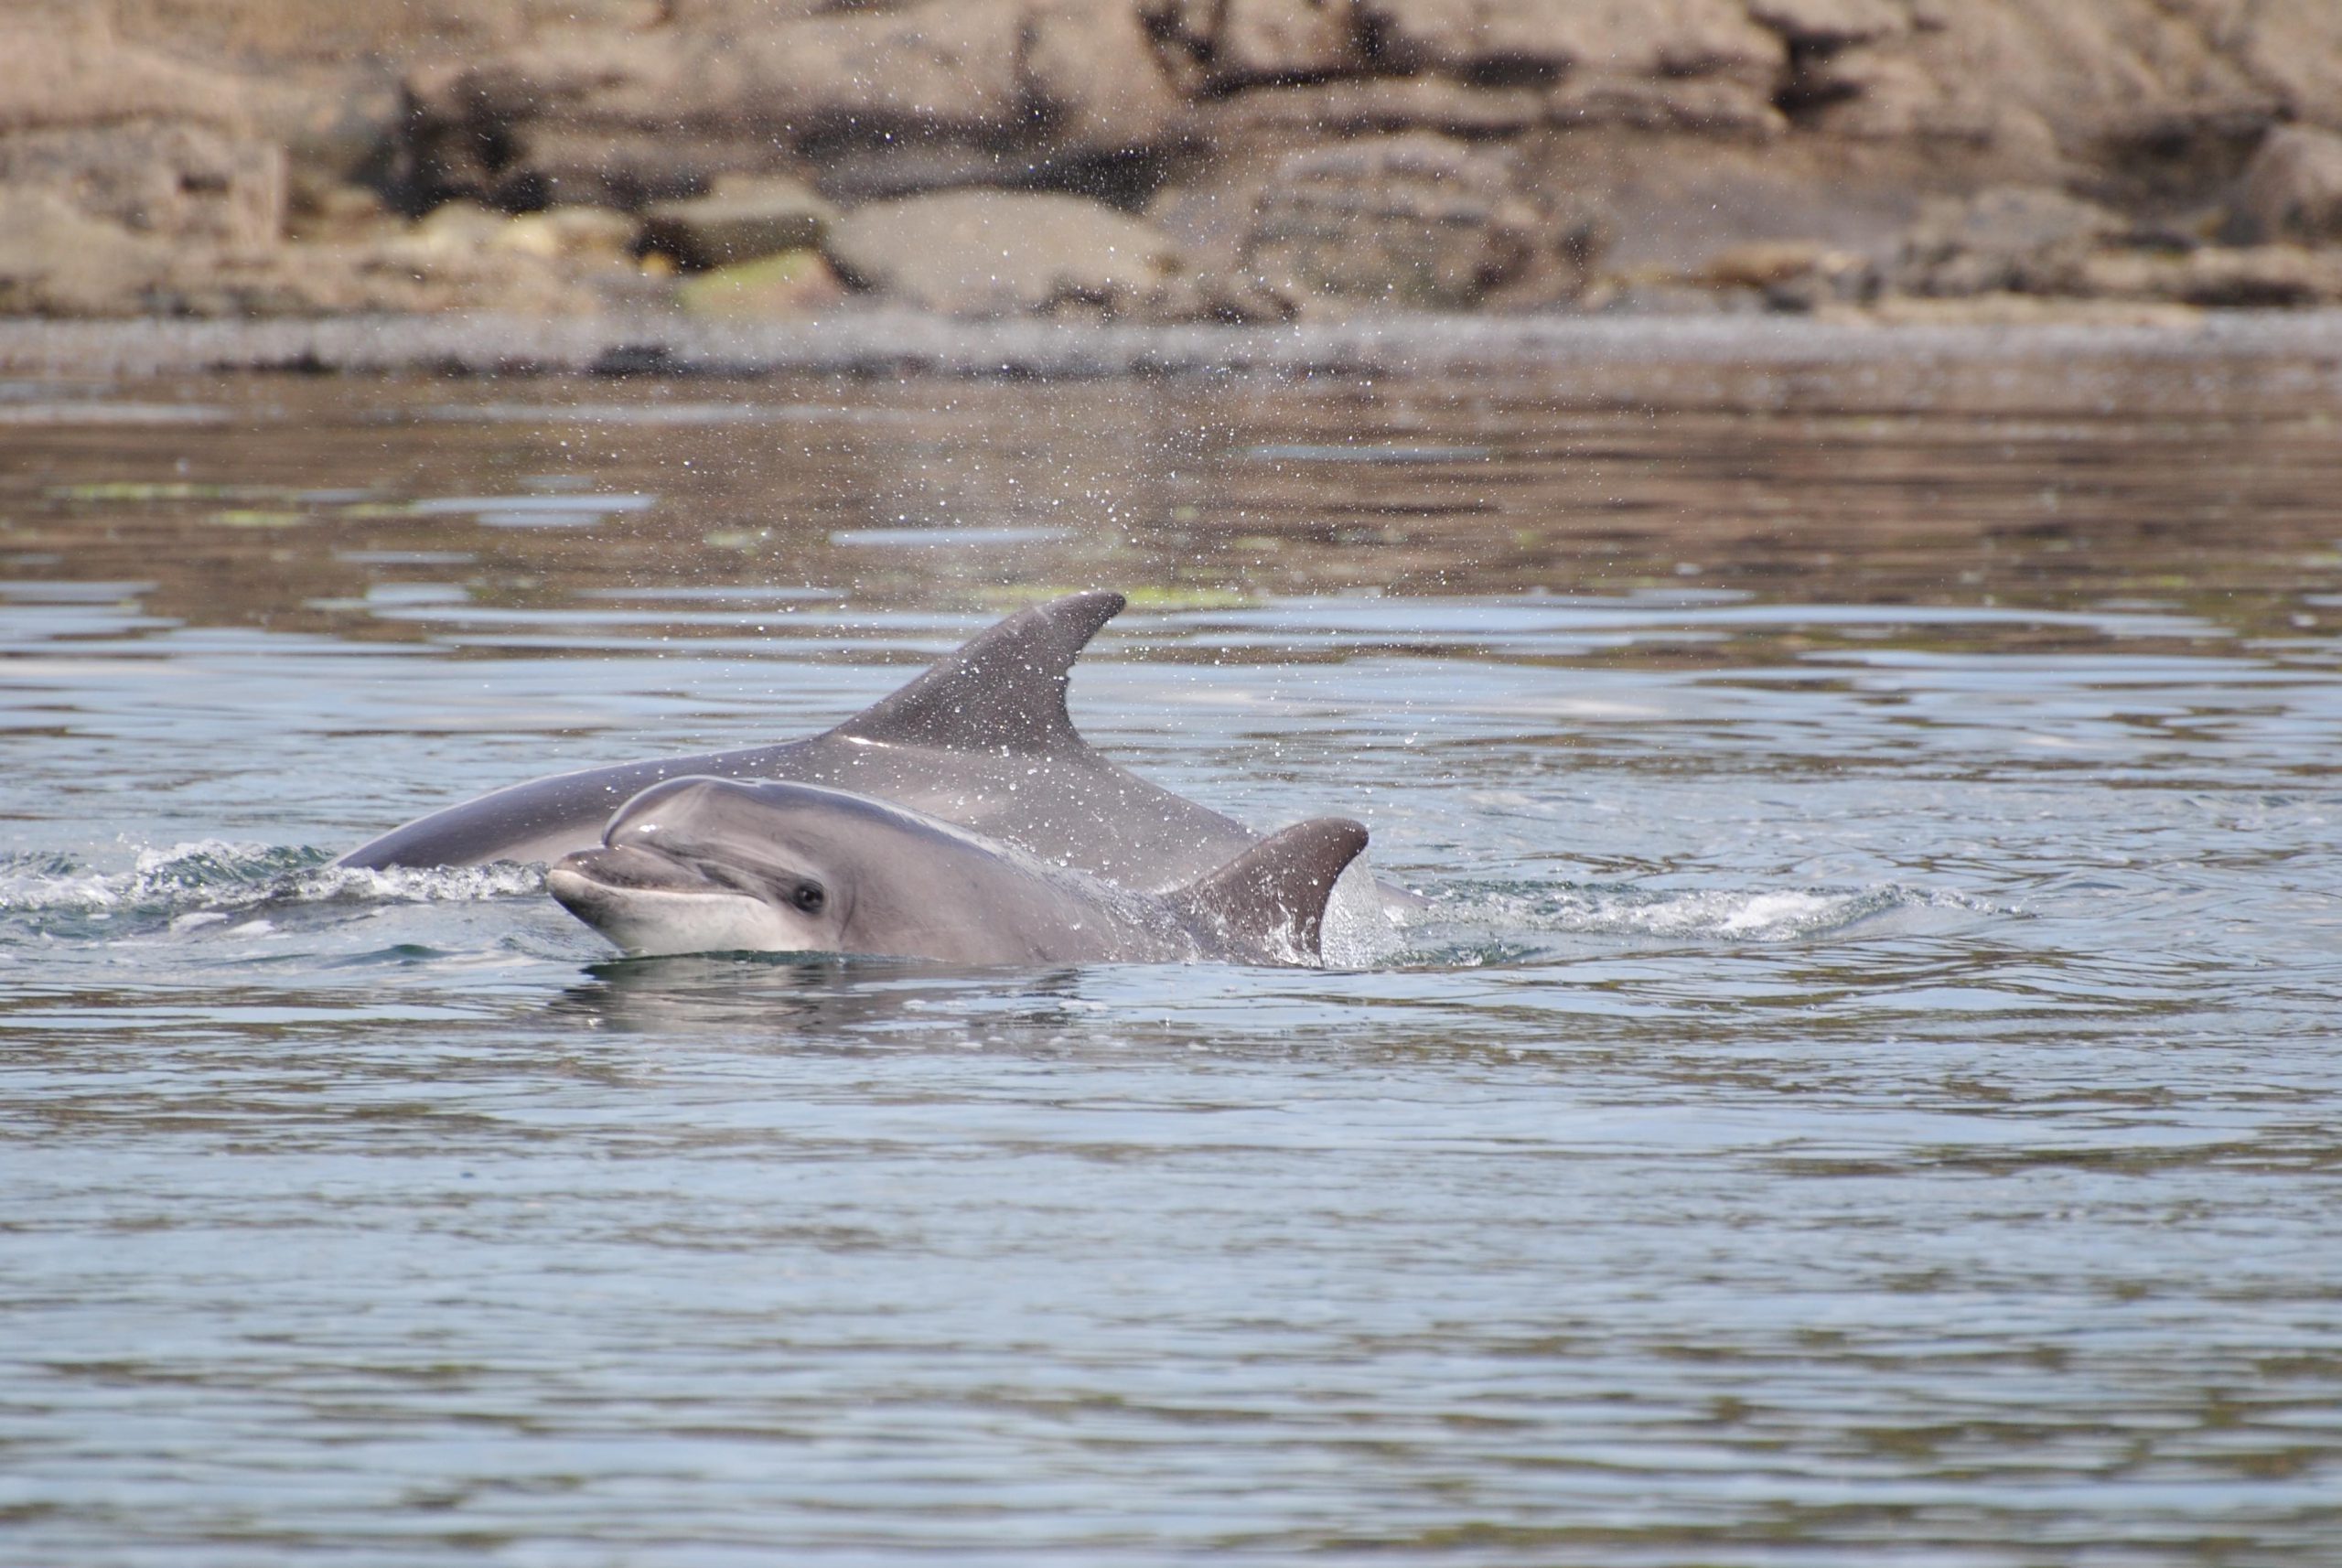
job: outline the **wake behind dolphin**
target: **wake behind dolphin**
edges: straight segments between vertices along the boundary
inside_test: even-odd
[[[589,768],[515,784],[414,821],[345,854],[336,864],[357,868],[475,865],[499,860],[548,861],[596,845],[612,813],[641,789],[685,776],[785,780],[832,787],[908,807],[1132,889],[1158,894],[1189,884],[1261,841],[1236,821],[1144,780],[1103,757],[1074,728],[1065,703],[1070,665],[1093,636],[1127,602],[1120,593],[1089,590],[1026,609],[992,627],[888,696],[826,733],[790,743]]]

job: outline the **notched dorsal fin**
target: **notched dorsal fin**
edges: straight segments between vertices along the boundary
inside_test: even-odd
[[[1368,830],[1354,820],[1329,817],[1305,821],[1270,836],[1213,872],[1171,896],[1175,908],[1216,925],[1232,942],[1274,953],[1289,945],[1312,960],[1320,956],[1324,913],[1338,877],[1368,844]]]
[[[1121,593],[1095,590],[1074,594],[1018,612],[972,639],[897,691],[836,727],[834,735],[887,744],[1063,757],[1088,751],[1067,713],[1066,693],[1070,665],[1098,630],[1126,605]]]

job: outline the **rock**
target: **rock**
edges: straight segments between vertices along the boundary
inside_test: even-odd
[[[1681,80],[1629,78],[1593,73],[1573,76],[1548,91],[1545,111],[1552,123],[1564,127],[1618,126],[1654,132],[1681,131],[1700,134],[1767,141],[1787,130],[1787,120],[1766,91],[1727,78]]]
[[[932,0],[900,11],[850,12],[779,24],[703,47],[693,58],[685,100],[700,113],[804,143],[840,138],[874,139],[894,133],[1001,135],[1025,129],[1030,117],[1022,69],[1026,12],[1017,0]]]
[[[749,27],[768,25],[781,19],[803,17],[836,8],[833,0],[660,0],[667,25],[681,29],[730,35]]]
[[[243,103],[246,83],[234,74],[201,69],[115,38],[100,16],[96,21],[0,24],[0,187],[43,190],[84,215],[136,235],[247,248],[274,244],[283,231],[287,202],[285,163],[281,147],[254,134]],[[65,233],[48,203],[29,200],[21,210],[54,239]],[[90,231],[91,244],[112,255],[120,251],[104,226]],[[92,299],[110,288],[92,283]]]
[[[1758,314],[1767,307],[1761,295],[1750,288],[1714,289],[1679,283],[1637,281],[1598,285],[1587,291],[1579,303],[1588,313],[1636,317],[1671,317]]]
[[[653,203],[701,195],[727,174],[792,171],[799,161],[773,146],[769,140],[714,133],[589,127],[537,121],[504,140],[509,160],[473,183],[470,192],[516,209],[571,204],[633,211]],[[442,179],[436,188],[448,191],[453,183]]]
[[[467,202],[450,203],[387,239],[403,253],[441,258],[515,255],[540,260],[579,263],[595,269],[622,264],[631,271],[630,253],[636,232],[635,221],[622,214],[594,209],[569,209],[514,216]]]
[[[2208,306],[2238,307],[2297,306],[2342,303],[2342,252],[2306,251],[2288,244],[2243,247],[2208,247],[2181,255],[2132,252],[2107,252],[2086,258],[2075,292],[2100,298],[2170,302]]]
[[[122,36],[182,53],[252,60],[272,73],[364,57],[395,61],[452,48],[480,53],[525,42],[532,35],[580,23],[601,27],[646,27],[696,0],[399,0],[396,5],[317,4],[301,0],[121,0],[93,5],[91,0],[29,0],[30,4],[112,12]],[[28,0],[9,0],[10,8],[22,8]]]
[[[1051,156],[1110,155],[1155,145],[1175,117],[1178,101],[1133,6],[1090,0],[932,0],[900,11],[833,15],[760,29],[696,57],[699,100],[730,123],[785,137],[801,147],[950,140],[983,145],[1026,143]]]
[[[843,205],[858,205],[940,190],[972,187],[1026,188],[1039,185],[1052,166],[1046,156],[1029,146],[981,145],[947,137],[929,138],[900,135],[882,142],[848,144],[823,148],[817,163],[820,190]]]
[[[284,231],[287,200],[285,158],[276,146],[189,121],[162,121],[101,126],[30,130],[0,136],[0,185],[49,188],[83,211],[141,233],[249,247],[274,244]]]
[[[1219,168],[1219,178],[1199,177],[1166,186],[1144,209],[1143,217],[1167,239],[1199,279],[1231,280],[1220,291],[1233,297],[1257,293],[1257,281],[1244,278],[1241,256],[1265,184],[1274,170],[1247,158],[1240,166]]]
[[[1090,315],[1110,317],[1180,314],[1196,308],[1183,284],[1181,260],[1167,240],[1152,226],[1098,202],[1056,193],[956,190],[854,209],[832,226],[824,244],[830,261],[850,283],[901,302],[961,316],[996,317],[1026,314]]]
[[[618,31],[565,29],[547,32],[523,46],[492,54],[431,60],[410,69],[402,81],[409,113],[420,131],[480,136],[531,121],[586,123],[671,131],[704,109],[707,100],[693,92],[695,57],[686,41],[663,35]]]
[[[845,286],[818,250],[799,248],[714,270],[685,280],[677,290],[677,302],[688,314],[715,319],[753,319],[808,315],[835,304],[845,296]]]
[[[1754,20],[1783,36],[1793,48],[1805,50],[1828,51],[1908,33],[1914,25],[1908,5],[1894,4],[1894,0],[1748,0],[1748,12]]]
[[[123,225],[92,217],[55,190],[0,186],[0,315],[74,316],[128,316],[149,309],[151,292],[168,269],[171,251],[163,242],[134,234]]]
[[[1751,291],[1774,310],[1810,312],[1825,305],[1858,302],[1875,292],[1877,277],[1868,259],[1858,252],[1833,248],[1814,241],[1767,241],[1734,245],[1712,257],[1698,280],[1711,289]]]
[[[1987,143],[2004,132],[2009,105],[1995,102],[1984,73],[1944,67],[1898,45],[1855,45],[1802,59],[1778,96],[1789,117],[1804,128],[1834,136],[1870,141],[1919,140]],[[2037,140],[2052,140],[2045,123]]]
[[[2342,131],[2342,7],[2328,0],[2171,0],[2170,9],[2179,13],[2206,38],[2214,41],[2223,59],[2257,89],[2272,94],[2277,114],[2292,122]]]
[[[1572,296],[1614,210],[1630,218],[1627,256],[1658,277],[1714,276],[1717,298],[1838,311],[1875,275],[1834,258],[1902,252],[1878,274],[1898,288],[1993,302],[2092,294],[2141,311],[2330,298],[2320,245],[2342,245],[2342,0],[408,0],[388,8],[239,0],[16,0],[0,21],[0,194],[16,218],[5,290],[28,308],[218,312],[446,307],[578,308],[646,289],[623,213],[703,199],[734,177],[791,177],[837,201],[967,186],[1076,188],[1162,218],[1146,254],[1179,254],[1184,271],[1122,273],[1062,235],[1070,270],[1009,275],[998,292],[891,262],[901,285],[971,308],[1272,317],[1324,299],[1492,307]],[[820,271],[776,264],[768,276],[725,280],[748,309],[796,310],[820,290]],[[700,267],[808,237],[786,226],[691,255]],[[475,205],[410,231],[364,194],[414,215],[458,198]],[[1734,243],[1812,236],[1804,262]],[[2223,247],[2203,250],[2203,212],[2228,211]],[[48,243],[89,252],[86,273],[37,254]],[[1424,134],[1444,152],[1392,153],[1391,144]],[[1960,198],[1910,221],[1925,197]]]
[[[2249,72],[2212,43],[2212,34],[2155,0],[2086,0],[2047,5],[2032,0],[1962,0],[1929,10],[1927,25],[1803,56],[1782,97],[1795,122],[1819,133],[1868,139],[1947,138],[1999,145],[2010,153],[2002,177],[2018,173],[2022,161],[2036,163],[2025,177],[2056,178],[2082,165],[2103,162],[2112,145],[2134,139],[2141,126],[2190,121],[2202,108],[2263,97]]]
[[[1155,52],[1166,76],[1184,102],[1208,92],[1214,38],[1225,0],[1136,0],[1142,25],[1155,46]]]
[[[288,218],[288,238],[302,242],[352,241],[386,231],[395,220],[378,192],[371,188],[348,185],[309,187],[294,205]]]
[[[249,83],[244,96],[254,136],[283,147],[295,201],[332,186],[371,182],[380,171],[382,156],[402,124],[405,106],[393,77],[380,66],[353,66],[298,80]]]
[[[1155,147],[1170,137],[1181,107],[1181,96],[1165,73],[1134,7],[1087,0],[1063,0],[1036,11],[1027,31],[1022,59],[1022,82],[1049,148],[1058,156],[1114,155]]]
[[[1548,118],[1548,96],[1536,88],[1480,88],[1435,77],[1349,79],[1307,84],[1264,87],[1202,100],[1187,108],[1181,126],[1189,138],[1212,146],[1237,138],[1272,137],[1287,145],[1298,135],[1308,139],[1417,129],[1474,136],[1516,134],[1531,129]]]
[[[1595,68],[1620,76],[1733,76],[1757,85],[1769,85],[1784,69],[1787,50],[1779,36],[1752,22],[1741,0],[1359,0],[1361,16],[1375,33],[1384,62],[1403,70],[1433,70],[1487,82],[1552,80],[1574,68]]]
[[[2342,135],[2320,130],[2288,125],[2270,133],[2246,168],[2232,214],[2231,231],[2238,238],[2252,242],[2285,241],[2305,244],[2342,242]]]
[[[719,180],[714,192],[704,198],[657,204],[647,211],[641,231],[642,247],[669,255],[686,267],[705,270],[818,245],[837,210],[803,183],[787,177],[732,177]]]
[[[636,220],[621,212],[592,207],[568,207],[519,215],[510,220],[491,242],[492,246],[552,261],[619,263],[629,263],[640,228]]]
[[[492,246],[512,220],[511,216],[464,199],[444,204],[409,227],[404,236],[421,254],[449,255],[483,252]]]
[[[403,207],[415,213],[454,198],[527,203],[582,197],[607,205],[616,192],[597,176],[618,142],[632,133],[631,146],[655,165],[666,159],[658,144],[689,132],[680,107],[689,102],[686,51],[674,40],[618,34],[565,35],[484,59],[431,60],[409,70],[402,81],[405,108],[392,171]],[[703,187],[690,182],[676,190],[656,187],[656,196],[688,194]],[[588,143],[581,148],[564,140],[581,132]]]
[[[770,18],[744,11],[725,27],[552,37],[483,60],[436,63],[407,73],[410,114],[401,142],[406,209],[418,211],[457,195],[517,208],[571,201],[629,208],[700,195],[723,173],[819,174],[822,189],[868,194],[1000,178],[1150,150],[1168,136],[1180,103],[1133,5],[1104,0],[931,0],[912,6]]]
[[[631,242],[634,222],[622,215],[581,209],[514,216],[457,201],[415,222],[336,242],[300,243],[175,274],[171,308],[182,313],[260,315],[469,309],[535,314],[591,314],[610,304],[641,305],[665,297],[664,286],[643,277],[621,247]]]
[[[1617,244],[1604,259],[1612,270],[1670,278],[1697,275],[1715,255],[1735,245],[1760,241],[1809,242],[1879,259],[1894,256],[1930,191],[1956,190],[1965,182],[1951,159],[1917,156],[1910,149],[1841,143],[1789,133],[1772,139],[1671,135],[1595,129],[1547,137],[1523,152],[1537,158],[1524,182],[1537,189],[1578,188],[1595,193],[1617,219]]]
[[[152,50],[119,42],[105,27],[27,25],[0,22],[0,132],[115,126],[150,120],[183,121],[235,133],[250,129],[242,102],[243,82],[232,74],[197,68]]]
[[[1292,320],[1300,314],[1300,302],[1293,291],[1272,285],[1267,280],[1234,270],[1215,270],[1200,274],[1197,283],[1203,314],[1219,321],[1241,324],[1260,324]]]
[[[590,314],[603,307],[601,295],[545,263],[517,255],[485,256],[393,241],[378,244],[291,245],[265,257],[228,258],[208,267],[180,269],[166,286],[168,310],[176,314],[201,316],[289,316],[426,312],[460,308],[547,316]]]
[[[187,240],[162,241],[88,214],[51,190],[0,186],[0,313],[80,317],[147,315],[238,316],[433,310],[457,307],[572,314],[600,309],[606,294],[550,261],[494,243],[505,220],[493,214],[461,213],[439,225],[357,243],[279,245],[257,250]]]
[[[1314,147],[1287,156],[1258,199],[1240,258],[1245,271],[1273,293],[1430,308],[1456,308],[1477,304],[1498,291],[1537,283],[1554,297],[1576,292],[1590,253],[1601,242],[1595,225],[1571,237],[1517,186],[1513,162],[1507,154],[1423,132]]]
[[[1814,241],[1763,241],[1731,246],[1714,256],[1699,274],[1699,282],[1711,288],[1744,287],[1764,289],[1825,266],[1838,254]]]
[[[1940,199],[1928,204],[1904,237],[1901,256],[1892,274],[1893,285],[1910,294],[1953,296],[1995,292],[2052,294],[2079,292],[2084,265],[2094,251],[2126,232],[2128,226],[2114,212],[2055,190],[2028,188],[1999,188],[1965,200]]]
[[[1226,87],[1357,73],[1368,69],[1360,23],[1352,0],[1224,0],[1211,40],[1209,79],[1214,86]]]

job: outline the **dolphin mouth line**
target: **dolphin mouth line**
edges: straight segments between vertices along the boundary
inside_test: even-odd
[[[634,846],[603,847],[575,852],[560,859],[548,872],[548,881],[554,871],[563,872],[592,885],[613,889],[655,891],[714,890],[717,885],[687,861]]]
[[[617,885],[595,879],[587,871],[566,864],[551,867],[546,875],[547,892],[568,911],[626,953],[641,956],[747,950],[780,950],[768,905],[758,898],[714,884],[653,886]]]

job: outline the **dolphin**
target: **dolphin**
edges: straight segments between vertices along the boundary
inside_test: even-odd
[[[1367,830],[1346,818],[1306,821],[1254,843],[1210,873],[1163,896],[1140,894],[1021,852],[903,805],[807,783],[685,777],[648,787],[615,813],[597,848],[567,854],[546,872],[547,888],[569,911],[628,952],[649,955],[730,950],[871,954],[982,964],[1219,960],[1290,964],[1318,963],[1324,912],[1339,874],[1366,847]]]
[[[336,864],[359,868],[473,865],[496,860],[550,862],[597,844],[613,811],[650,785],[684,776],[790,780],[833,787],[905,806],[1133,889],[1166,893],[1216,869],[1260,840],[1236,820],[1149,783],[1102,757],[1074,728],[1065,703],[1070,664],[1098,630],[1126,605],[1122,594],[1093,589],[1030,607],[994,625],[894,693],[825,733],[790,743],[595,768],[518,783],[425,816],[348,852]]]

